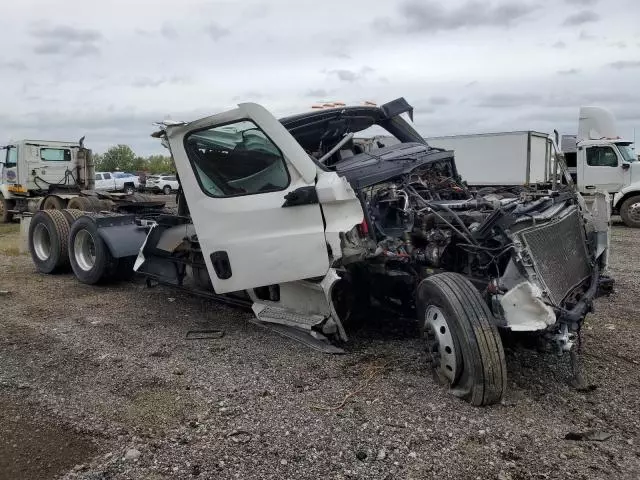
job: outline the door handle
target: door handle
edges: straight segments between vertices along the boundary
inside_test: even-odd
[[[228,255],[226,251],[217,251],[209,255],[215,272],[219,279],[228,279],[232,276],[232,272]]]
[[[319,203],[317,192],[315,186],[305,186],[292,191],[285,195],[285,201],[282,206],[283,208],[302,205],[317,204]]]
[[[596,186],[592,185],[588,185],[584,187],[586,188],[584,189],[590,189],[588,190],[596,189]]]

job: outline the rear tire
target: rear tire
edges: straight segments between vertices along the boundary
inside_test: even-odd
[[[3,195],[0,192],[0,223],[8,223],[12,222],[14,214],[8,211],[15,208],[15,201],[13,200],[5,199]]]
[[[171,187],[168,185],[166,185],[163,189],[163,193],[166,195],[170,195],[172,191]]]
[[[463,276],[455,273],[444,273],[431,276],[420,283],[417,294],[417,310],[421,332],[427,343],[427,348],[434,374],[437,379],[450,387],[451,393],[477,406],[495,404],[501,400],[505,391],[507,382],[506,365],[502,343],[498,330],[491,320],[492,316],[484,300],[472,283]]]
[[[70,227],[75,221],[76,220],[87,213],[87,212],[81,210],[75,209],[63,209],[61,211],[65,217]]]
[[[42,273],[49,274],[61,271],[68,270],[69,264],[68,246],[69,232],[69,223],[63,213],[58,210],[41,210],[36,212],[31,221],[29,228],[28,244],[32,259],[38,271]]]
[[[640,195],[636,195],[628,198],[622,204],[620,208],[620,215],[624,223],[628,226],[634,228],[640,228]]]
[[[90,206],[89,202],[86,197],[82,197],[78,196],[73,198],[69,200],[67,207],[69,209],[73,209],[83,211],[89,211]]]
[[[61,198],[54,195],[49,195],[51,196],[46,197],[42,204],[42,210],[60,210],[65,209],[67,205],[67,201]]]
[[[99,235],[97,227],[90,218],[80,218],[72,225],[68,240],[69,258],[72,269],[76,277],[80,282],[91,285],[108,281],[114,279],[117,272],[118,262],[111,254],[107,246]]]

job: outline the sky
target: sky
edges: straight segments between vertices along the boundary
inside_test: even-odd
[[[23,138],[72,141],[86,136],[85,144],[98,153],[120,142],[129,145],[140,155],[166,152],[157,139],[150,138],[156,120],[192,120],[232,108],[238,103],[250,101],[262,104],[278,117],[306,111],[317,101],[342,101],[352,105],[371,100],[381,104],[403,95],[415,108],[415,125],[423,136],[519,130],[576,133],[580,105],[598,105],[610,108],[617,117],[620,134],[633,140],[635,128],[640,139],[640,6],[636,0],[447,0],[322,0],[252,0],[236,1],[176,0],[88,2],[84,0],[24,0],[5,4],[0,19],[0,39],[4,47],[0,59],[0,144]]]

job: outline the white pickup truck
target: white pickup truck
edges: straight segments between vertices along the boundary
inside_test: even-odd
[[[140,184],[138,177],[132,174],[121,172],[96,172],[95,177],[95,190],[112,191],[122,191],[128,194],[133,194],[138,188]]]

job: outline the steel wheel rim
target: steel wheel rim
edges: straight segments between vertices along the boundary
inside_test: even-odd
[[[431,305],[425,311],[424,325],[428,340],[429,352],[432,358],[432,366],[444,377],[452,384],[455,380],[457,375],[458,365],[453,337],[445,315],[439,307]]]
[[[93,237],[88,231],[83,229],[77,232],[74,241],[74,255],[77,265],[84,271],[89,271],[94,267],[96,258],[95,247],[95,243]]]
[[[5,211],[4,204],[4,200],[1,196],[0,198],[0,216],[4,215],[4,209]]]
[[[35,227],[33,237],[33,248],[35,253],[39,260],[44,261],[48,260],[51,254],[51,235],[47,227],[43,223],[38,223]]]
[[[640,222],[640,201],[629,206],[629,216],[633,221]]]

